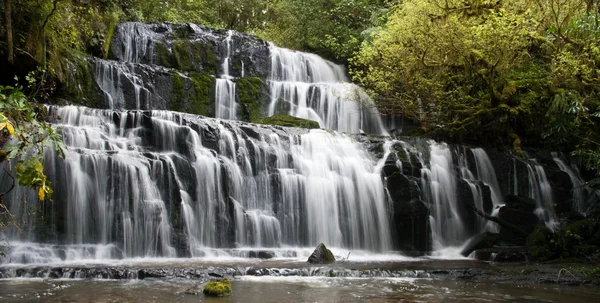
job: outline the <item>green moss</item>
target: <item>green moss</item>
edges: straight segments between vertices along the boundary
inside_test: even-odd
[[[175,59],[175,63],[176,63],[174,67],[184,71],[186,71],[190,69],[192,61],[190,54],[189,41],[183,40],[178,40],[173,43],[172,48],[173,54]]]
[[[203,291],[204,294],[208,296],[222,296],[231,294],[232,290],[231,289],[231,285],[228,279],[226,278],[224,279],[219,281],[207,283]]]
[[[320,128],[318,122],[311,120],[294,117],[289,115],[280,114],[269,117],[266,117],[252,122],[260,124],[279,125],[279,126],[292,127],[312,129]]]
[[[114,31],[119,20],[116,18],[111,21],[111,22],[108,27],[104,44],[103,54],[104,58],[108,58],[108,57],[110,50],[111,42]]]
[[[325,248],[326,254],[326,261],[329,262],[335,262],[335,258],[332,252],[327,248],[326,247],[324,243],[321,243],[321,245]]]
[[[184,96],[184,81],[185,81],[184,77],[177,73],[172,73],[172,89],[170,99],[170,104],[169,109],[176,111],[183,111],[185,97]]]
[[[190,76],[193,82],[194,94],[191,100],[189,111],[190,113],[207,116],[209,115],[209,107],[212,94],[212,90],[215,85],[215,81],[213,77],[206,73],[192,73]]]
[[[261,90],[263,83],[261,79],[257,77],[247,77],[236,80],[236,90],[240,108],[239,118],[244,121],[256,121],[260,119],[262,105],[260,101],[261,97]]]
[[[172,56],[171,52],[167,46],[163,43],[161,42],[157,42],[154,47],[155,51],[156,60],[155,63],[161,66],[168,67],[174,67],[174,65],[172,61]]]
[[[72,71],[66,78],[64,89],[61,93],[62,93],[76,101],[77,104],[97,108],[102,107],[102,100],[99,96],[99,92],[98,87],[95,81],[93,64],[82,55],[75,55],[67,60],[70,60],[69,67]]]
[[[170,66],[185,71],[208,72],[206,73],[216,74],[219,63],[218,58],[212,49],[211,46],[202,42],[194,42],[187,40],[176,40],[172,46],[172,64],[164,66]],[[162,65],[159,60],[158,64]]]

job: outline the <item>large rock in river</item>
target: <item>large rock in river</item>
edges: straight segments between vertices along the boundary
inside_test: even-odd
[[[308,259],[307,261],[308,263],[321,264],[331,263],[335,262],[335,258],[332,252],[328,249],[326,247],[323,243],[320,243],[316,248]]]

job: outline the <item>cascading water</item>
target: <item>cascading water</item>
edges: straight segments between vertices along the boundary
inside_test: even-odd
[[[222,65],[222,73],[218,79],[216,79],[215,98],[215,117],[217,118],[233,120],[237,119],[236,87],[236,85],[229,73],[229,67],[231,63],[232,42],[233,31],[229,30],[225,40],[226,50],[226,56]]]
[[[109,108],[116,109],[130,108],[137,109],[150,109],[149,98],[150,92],[145,87],[141,76],[132,63],[125,63],[96,59],[94,64],[95,68],[95,80],[103,95],[104,101],[104,105]],[[134,100],[127,100],[123,86],[134,86]],[[134,101],[134,103],[130,105],[130,101]]]
[[[597,198],[598,200],[598,195],[591,192],[591,190],[580,177],[578,172],[576,168],[567,165],[559,153],[552,153],[553,159],[554,161],[562,171],[568,174],[573,185],[573,191],[572,189],[573,199],[573,209],[579,213],[584,215],[588,214],[588,209],[587,205],[588,203],[588,199],[592,196],[592,200],[593,202],[588,204],[593,204]]]
[[[532,159],[533,164],[527,164],[529,183],[529,197],[535,200],[537,209],[535,211],[536,215],[545,223],[548,228],[553,229],[558,228],[559,222],[554,209],[554,199],[551,186],[547,178],[544,168],[534,160]]]
[[[386,134],[379,114],[365,92],[357,86],[349,82],[342,67],[327,61],[316,55],[298,52],[276,47],[272,43],[270,47],[271,57],[271,73],[269,81],[271,96],[271,102],[269,106],[269,116],[279,111],[286,111],[291,115],[317,121],[324,128],[343,132],[358,133],[362,131],[370,133],[381,134]]]
[[[128,112],[71,107],[51,108],[62,119],[53,121],[61,130],[68,149],[66,159],[61,160],[48,151],[47,173],[55,189],[53,215],[42,226],[57,233],[53,239],[43,238],[32,229],[41,227],[30,225],[31,232],[27,238],[13,230],[3,231],[6,238],[19,241],[18,249],[12,250],[9,259],[18,262],[52,262],[58,260],[74,261],[78,258],[105,258],[207,256],[218,253],[217,248],[255,247],[312,246],[324,241],[334,247],[385,251],[391,248],[386,202],[380,172],[364,148],[349,137],[319,130],[291,135],[270,128],[239,124],[164,111]],[[12,193],[8,200],[11,207],[19,207],[17,195],[32,194],[21,188]],[[14,213],[25,218],[27,210]],[[30,205],[32,209],[48,206]],[[58,239],[62,245],[51,245]]]
[[[491,196],[494,206],[498,206],[504,204],[504,199],[502,196],[499,184],[497,179],[497,175],[490,159],[485,151],[481,148],[472,148],[471,151],[474,157],[476,166],[477,175],[479,180],[483,182],[490,187],[491,191]]]
[[[456,194],[457,182],[454,170],[455,168],[453,161],[452,153],[446,144],[439,144],[434,142],[430,142],[430,160],[428,168],[422,168],[422,183],[425,188],[426,199],[431,202],[432,230],[434,249],[438,250],[448,246],[456,246],[462,244],[468,236],[458,210],[458,200]]]

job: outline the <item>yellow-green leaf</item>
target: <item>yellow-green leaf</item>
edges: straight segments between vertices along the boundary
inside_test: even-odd
[[[45,192],[43,186],[41,186],[38,192],[39,200],[43,201],[45,198]]]

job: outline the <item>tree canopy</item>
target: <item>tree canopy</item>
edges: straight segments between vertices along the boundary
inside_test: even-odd
[[[370,40],[365,41],[351,61],[351,72],[355,80],[366,87],[384,113],[405,115],[419,122],[423,132],[453,140],[506,145],[519,151],[521,144],[568,150],[577,145],[581,151],[598,149],[598,119],[600,115],[598,94],[600,87],[598,72],[600,61],[600,28],[598,24],[599,7],[597,1],[571,0],[508,1],[488,0],[405,0],[394,6],[386,24],[377,29]]]

